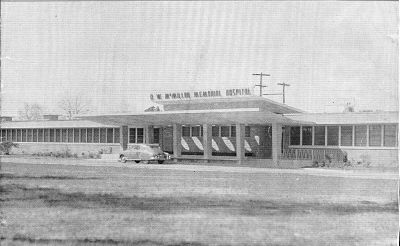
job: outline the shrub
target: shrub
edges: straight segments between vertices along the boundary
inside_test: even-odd
[[[1,142],[0,147],[0,152],[5,154],[8,155],[9,155],[12,148],[18,148],[18,144],[8,141],[4,142]]]

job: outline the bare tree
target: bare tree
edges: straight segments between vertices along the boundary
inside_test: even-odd
[[[90,112],[90,101],[83,95],[71,95],[71,94],[67,96],[60,100],[59,105],[60,108],[68,119],[71,120],[75,115],[84,114]]]
[[[23,109],[22,109],[18,111],[18,115],[19,119],[24,120],[37,120],[41,118],[43,113],[43,111],[42,107],[38,104],[31,104],[25,103]]]

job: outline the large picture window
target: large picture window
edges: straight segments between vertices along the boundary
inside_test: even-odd
[[[382,138],[381,134],[382,132],[381,126],[379,125],[370,125],[369,128],[369,146],[381,146]]]
[[[356,126],[355,127],[355,146],[366,146],[367,144],[367,126],[365,125],[358,125]]]
[[[40,142],[44,142],[44,129],[38,129],[38,141]]]
[[[314,129],[314,145],[323,146],[325,145],[325,126],[315,126]]]
[[[19,129],[17,131],[17,142],[22,142],[22,131],[23,130]]]
[[[296,127],[290,127],[290,145],[300,145],[300,127],[294,126]]]
[[[328,126],[327,129],[327,145],[332,146],[338,146],[339,134],[339,127],[337,126]]]
[[[397,135],[396,126],[397,125],[385,125],[384,128],[384,146],[388,147],[392,147],[396,146]]]

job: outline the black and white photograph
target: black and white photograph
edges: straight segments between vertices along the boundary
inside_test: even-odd
[[[0,143],[0,245],[64,245],[227,246],[258,245],[398,245],[399,237],[399,1],[110,1],[2,0],[0,23],[1,38]]]

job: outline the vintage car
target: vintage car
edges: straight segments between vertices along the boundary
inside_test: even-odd
[[[152,161],[156,161],[160,164],[164,163],[164,161],[170,159],[170,155],[167,153],[162,151],[159,145],[157,144],[131,144],[133,145],[129,145],[127,150],[123,151],[119,154],[119,161],[123,163],[127,161],[134,161],[138,163],[142,161],[147,162]]]

